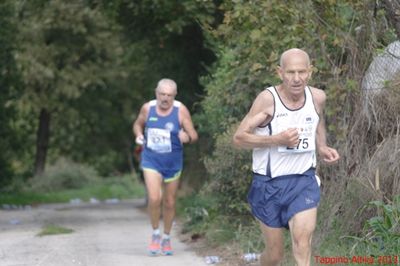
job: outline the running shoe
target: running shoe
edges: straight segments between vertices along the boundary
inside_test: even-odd
[[[172,246],[171,248],[171,243],[170,239],[163,239],[161,243],[161,250],[163,255],[173,255]]]
[[[161,236],[158,234],[153,234],[152,237],[151,242],[148,248],[149,254],[152,255],[156,255],[160,253],[160,246]]]

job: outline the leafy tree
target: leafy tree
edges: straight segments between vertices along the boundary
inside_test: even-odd
[[[11,166],[12,151],[17,145],[15,134],[11,126],[11,122],[15,115],[15,110],[9,106],[8,102],[11,98],[16,96],[18,92],[18,78],[13,57],[13,52],[15,48],[15,32],[16,30],[14,6],[12,1],[1,1],[0,6],[0,78],[0,125],[1,123],[0,132],[0,187],[6,184],[11,180],[13,173]]]
[[[51,133],[51,123],[58,123],[52,119],[71,118],[66,123],[73,124],[76,111],[74,103],[88,91],[107,90],[107,80],[118,77],[118,61],[122,53],[122,48],[115,33],[116,29],[98,9],[92,9],[82,1],[71,1],[52,0],[33,3],[21,2],[20,19],[20,32],[18,37],[19,49],[16,54],[16,58],[22,77],[24,85],[24,94],[13,103],[23,115],[34,114],[38,120],[36,140],[36,154],[34,174],[39,175],[43,172],[47,155]],[[53,128],[54,131],[61,131],[64,127]]]
[[[213,53],[204,44],[204,38],[200,25],[206,23],[215,24],[216,6],[213,1],[180,1],[176,0],[170,1],[148,0],[137,1],[127,0],[119,0],[113,6],[117,19],[123,27],[128,40],[136,45],[141,43],[143,53],[131,53],[133,62],[147,62],[143,72],[133,73],[132,87],[140,88],[143,100],[154,97],[154,89],[157,81],[165,76],[177,81],[179,93],[178,97],[190,108],[197,101],[203,93],[202,87],[199,83],[199,76],[207,73],[206,66],[212,63],[215,58]]]

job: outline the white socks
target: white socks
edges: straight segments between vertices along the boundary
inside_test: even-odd
[[[160,235],[160,230],[158,227],[157,229],[153,229],[153,235]],[[162,239],[168,239],[166,240],[170,239],[170,235],[168,234],[163,233]]]

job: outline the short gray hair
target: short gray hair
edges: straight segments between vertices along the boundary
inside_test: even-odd
[[[175,81],[171,79],[165,78],[161,79],[157,84],[156,90],[157,92],[158,88],[163,87],[167,87],[174,88],[177,93],[177,85]]]

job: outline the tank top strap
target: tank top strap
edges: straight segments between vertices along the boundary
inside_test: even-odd
[[[173,106],[179,108],[180,107],[182,103],[180,101],[175,100],[174,99]]]
[[[267,90],[273,95],[274,101],[274,113],[278,112],[277,111],[277,110],[281,110],[281,108],[285,108],[286,110],[285,106],[281,100],[281,99],[279,95],[275,86],[272,86],[267,88]]]
[[[149,104],[152,108],[152,106],[156,106],[157,100],[154,99],[154,100],[149,101]]]
[[[305,89],[306,103],[306,104],[309,103],[313,103],[312,95],[311,90],[308,85],[307,87],[306,85]]]

